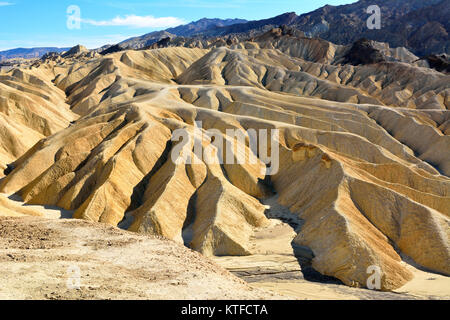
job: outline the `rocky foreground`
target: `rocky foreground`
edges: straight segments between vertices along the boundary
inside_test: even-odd
[[[355,54],[351,46],[338,46],[322,40],[305,38],[276,29],[259,37],[236,43],[212,42],[197,49],[193,42],[189,46],[118,52],[103,56],[76,51],[72,55],[50,57],[29,68],[16,69],[0,75],[0,116],[6,120],[0,123],[0,165],[6,170],[0,185],[5,212],[46,216],[45,212],[15,203],[11,199],[23,200],[27,205],[39,205],[60,210],[74,218],[103,223],[142,234],[162,236],[188,246],[206,256],[251,256],[257,253],[252,241],[257,233],[271,241],[270,229],[279,220],[292,226],[293,238],[286,237],[284,245],[297,248],[296,257],[321,274],[353,287],[366,287],[370,268],[376,266],[382,271],[381,290],[388,291],[403,287],[415,277],[410,265],[446,276],[450,276],[450,111],[450,75],[417,64],[413,55],[405,49],[394,49],[378,44],[373,47],[385,58],[354,65],[346,60]],[[206,147],[215,141],[206,135],[198,137],[194,124],[200,121],[204,130],[216,129],[224,141],[235,141],[253,161],[242,164],[217,164],[202,158],[193,164],[172,161],[171,157],[178,144],[171,139],[175,130],[184,129]],[[266,165],[250,147],[248,132],[252,129],[279,130],[276,142],[259,137],[258,143],[279,150],[279,169],[273,176],[265,173]],[[247,135],[243,141],[228,135],[227,129],[235,129]]]
[[[168,240],[157,237],[146,237],[98,224],[74,220],[49,220],[34,218],[0,218],[0,262],[1,276],[0,299],[49,299],[53,300],[94,299],[109,300],[126,299],[156,299],[173,300],[197,299],[201,300],[212,299],[271,299],[284,297],[269,292],[252,288],[225,270],[184,247]]]

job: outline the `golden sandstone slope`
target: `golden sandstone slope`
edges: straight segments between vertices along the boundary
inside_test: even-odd
[[[47,70],[29,70],[15,69],[7,73],[0,73],[0,167],[2,174],[6,164],[9,164],[22,155],[38,141],[47,136],[51,135],[68,126],[70,122],[77,118],[77,115],[73,113],[65,102],[66,97],[63,91],[57,89],[51,82],[55,75]]]
[[[40,79],[22,77],[23,87],[39,86],[40,95],[49,92],[39,106],[46,106],[46,122],[8,118],[26,125],[35,140],[22,139],[29,144],[43,138],[23,155],[26,146],[14,152],[7,149],[3,164],[22,154],[13,164],[14,169],[0,183],[0,193],[20,195],[26,204],[55,206],[74,211],[74,218],[105,223],[145,234],[160,235],[187,245],[205,255],[252,255],[249,239],[255,230],[271,226],[262,201],[277,194],[279,202],[305,222],[294,241],[298,245],[310,248],[314,254],[311,265],[322,274],[336,277],[349,286],[366,287],[369,267],[376,266],[382,270],[382,290],[391,290],[401,287],[413,277],[401,260],[405,255],[432,272],[450,275],[450,116],[449,107],[450,79],[448,75],[404,62],[388,62],[362,66],[341,65],[342,48],[323,41],[302,39],[282,39],[268,43],[261,39],[225,47],[205,49],[177,47],[139,51],[125,51],[81,61],[45,62],[29,71],[11,71],[5,78],[29,72]],[[171,156],[178,143],[170,140],[175,130],[184,128],[205,146],[213,142],[207,135],[199,136],[193,124],[202,121],[203,130],[217,129],[227,142],[236,139],[227,135],[227,129],[238,129],[248,136],[242,141],[236,140],[254,161],[243,164],[215,164],[205,158],[191,164],[172,161]],[[251,152],[248,129],[279,129],[280,135],[276,142],[258,140],[280,150],[280,169],[274,176],[264,174],[265,164]],[[33,105],[24,100],[9,104],[28,111]],[[63,129],[75,117],[72,112],[80,116],[76,122]],[[15,132],[7,134],[8,139],[18,139]],[[64,103],[64,92],[71,110]]]

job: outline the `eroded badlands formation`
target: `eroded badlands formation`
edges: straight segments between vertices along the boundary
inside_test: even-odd
[[[349,286],[366,287],[369,266],[378,266],[382,271],[382,290],[392,290],[401,287],[414,277],[404,265],[401,257],[409,257],[418,265],[436,273],[450,276],[450,75],[416,65],[407,50],[383,48],[383,53],[395,61],[356,66],[342,63],[350,47],[338,46],[321,40],[284,36],[276,32],[249,41],[222,46],[214,44],[200,48],[175,47],[138,51],[123,51],[101,57],[48,59],[28,70],[13,70],[0,76],[0,133],[1,137],[0,164],[7,174],[0,182],[0,193],[22,197],[25,204],[55,206],[74,212],[72,217],[117,226],[143,234],[158,235],[186,244],[207,256],[230,256],[253,255],[249,240],[255,231],[270,227],[274,222],[266,216],[265,199],[277,196],[278,202],[303,222],[293,243],[313,251],[312,267],[320,273],[337,278]],[[202,121],[203,130],[218,129],[226,141],[234,141],[225,130],[279,129],[280,169],[273,177],[263,173],[266,166],[250,149],[248,135],[243,146],[247,156],[256,160],[245,164],[213,164],[201,158],[194,164],[174,163],[170,157],[178,143],[170,140],[175,130],[184,128],[193,136],[195,121]],[[214,142],[203,135],[202,145],[207,146]],[[257,141],[272,146],[271,141]]]

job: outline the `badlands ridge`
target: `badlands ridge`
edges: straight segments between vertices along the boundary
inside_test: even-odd
[[[356,66],[344,63],[351,46],[338,46],[325,41],[284,34],[277,29],[249,41],[211,41],[207,43],[181,43],[174,47],[122,51],[103,56],[78,49],[68,55],[49,57],[27,68],[18,68],[0,74],[0,166],[5,175],[0,181],[0,215],[13,216],[30,215],[48,217],[46,209],[36,209],[36,205],[60,209],[74,218],[103,223],[142,234],[161,236],[188,246],[206,256],[251,256],[256,254],[251,238],[281,222],[297,221],[291,243],[283,244],[297,249],[297,259],[308,262],[315,271],[353,287],[366,287],[369,267],[378,266],[382,272],[381,289],[387,291],[399,289],[415,277],[406,261],[423,270],[450,277],[450,76],[419,64],[412,53],[403,48],[392,49],[383,44],[374,44],[387,61]],[[170,156],[178,143],[171,140],[173,131],[185,128],[193,137],[198,120],[204,130],[217,129],[228,142],[236,139],[227,135],[227,128],[247,133],[249,129],[280,130],[278,141],[257,141],[279,149],[280,167],[275,175],[264,175],[265,165],[250,148],[248,134],[244,141],[235,140],[253,161],[242,164],[218,164],[200,159],[194,164],[174,163]],[[284,213],[275,219],[267,213],[281,207]],[[214,142],[204,134],[202,144],[206,146]],[[13,201],[19,197],[26,205]]]

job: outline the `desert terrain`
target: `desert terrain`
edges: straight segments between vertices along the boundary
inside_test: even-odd
[[[50,55],[30,64],[0,72],[0,271],[0,298],[39,299],[442,299],[450,299],[450,75],[433,69],[405,48],[390,48],[389,44],[372,42],[341,45],[300,35],[283,28],[276,28],[255,37],[225,39],[218,37],[203,41],[179,40],[137,50],[122,50],[103,55],[78,46],[63,54]],[[250,146],[250,131],[279,132],[275,139],[258,135],[257,142],[279,156],[278,170],[271,173],[266,169],[275,164]],[[196,142],[212,151],[199,158],[191,144],[182,148],[172,135],[182,129]],[[70,290],[65,286],[66,269],[72,265],[80,266],[82,274],[82,289]],[[371,267],[382,271],[378,291],[367,290]],[[238,152],[214,146],[217,138],[237,144]],[[362,47],[368,46],[383,59],[364,61]],[[219,157],[237,159],[240,151],[249,161],[233,164],[216,161]],[[192,163],[176,162],[184,152],[196,160]],[[229,132],[242,132],[243,140]]]

